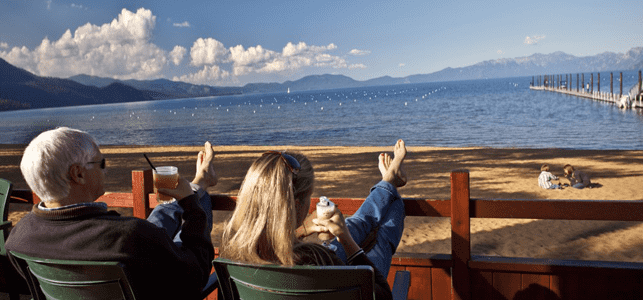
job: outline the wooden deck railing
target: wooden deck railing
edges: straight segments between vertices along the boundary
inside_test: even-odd
[[[470,199],[469,171],[465,170],[456,170],[451,173],[451,200],[444,200],[403,198],[407,216],[451,217],[451,254],[409,253],[398,253],[393,257],[390,275],[394,274],[396,270],[409,270],[412,276],[408,299],[639,299],[643,299],[643,263],[496,257],[471,255],[470,218],[517,218],[542,219],[643,221],[643,201],[539,200],[513,199]],[[132,207],[135,216],[145,219],[156,202],[152,193],[151,170],[143,171],[132,171],[133,193],[104,195],[99,201],[105,201],[111,206]],[[224,195],[211,195],[214,210],[234,210],[235,197]],[[344,214],[353,214],[359,207],[364,199],[332,199]],[[28,201],[35,201],[28,192],[17,192]],[[310,211],[315,208],[312,200]],[[394,278],[389,275],[389,284]]]

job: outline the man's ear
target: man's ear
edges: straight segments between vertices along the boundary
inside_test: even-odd
[[[77,184],[85,184],[86,182],[86,169],[78,164],[72,164],[69,169],[69,176],[71,181]]]

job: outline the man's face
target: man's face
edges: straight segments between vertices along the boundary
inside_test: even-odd
[[[105,175],[105,169],[101,169],[101,161],[103,160],[103,156],[99,151],[97,155],[93,157],[93,159],[86,165],[94,165],[90,168],[86,168],[87,172],[87,187],[89,190],[95,201],[97,199],[105,193],[104,185]]]

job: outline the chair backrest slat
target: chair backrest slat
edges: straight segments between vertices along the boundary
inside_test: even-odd
[[[374,299],[374,272],[372,267],[368,266],[300,266],[286,267],[275,265],[260,265],[246,264],[218,258],[213,261],[220,282],[221,292],[224,300],[239,299],[330,299],[336,300],[343,299]]]

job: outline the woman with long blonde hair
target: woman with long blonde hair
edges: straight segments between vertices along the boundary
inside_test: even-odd
[[[396,189],[406,184],[406,178],[401,166],[406,153],[406,149],[403,140],[398,140],[394,147],[394,159],[385,153],[380,154],[378,166],[383,179],[372,188],[369,195],[360,208],[353,216],[345,219],[337,207],[329,219],[322,220],[316,218],[316,211],[307,216],[314,187],[314,170],[309,160],[303,154],[271,151],[265,153],[251,165],[239,191],[236,207],[230,219],[225,226],[223,235],[221,257],[232,260],[258,264],[305,265],[370,265],[375,269],[376,287],[376,299],[384,299],[391,298],[390,288],[386,280],[390,266],[391,258],[400,241],[404,225],[404,205]],[[299,239],[315,233],[331,233],[335,238],[329,247],[311,243],[304,243]],[[369,249],[362,249],[359,244],[371,240]]]

